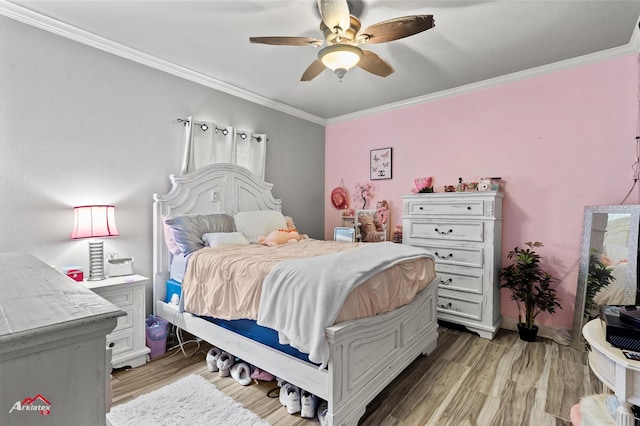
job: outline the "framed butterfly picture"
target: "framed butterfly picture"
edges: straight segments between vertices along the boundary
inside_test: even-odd
[[[370,180],[391,179],[392,177],[392,148],[387,148],[375,149],[370,151]]]

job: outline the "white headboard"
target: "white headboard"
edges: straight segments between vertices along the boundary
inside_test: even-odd
[[[631,227],[631,215],[627,214],[622,214],[613,219],[609,219],[607,226],[605,240],[605,245],[616,245],[624,247],[628,247],[628,238]]]
[[[154,194],[153,229],[154,309],[157,297],[163,297],[165,283],[169,276],[169,268],[170,254],[165,243],[163,231],[163,216],[171,215],[225,213],[232,215],[242,211],[271,210],[281,211],[281,200],[274,198],[271,192],[273,184],[265,182],[243,167],[231,164],[213,164],[201,168],[192,173],[180,176],[170,175],[172,186],[170,191],[164,195]]]

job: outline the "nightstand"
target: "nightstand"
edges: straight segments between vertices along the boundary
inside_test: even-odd
[[[107,335],[107,347],[112,350],[112,358],[111,362],[112,368],[119,368],[127,366],[136,367],[145,364],[150,350],[146,345],[145,314],[145,288],[150,278],[138,275],[130,275],[128,276],[112,277],[97,281],[84,281],[85,285],[94,292],[126,312],[126,316],[118,318],[117,325],[111,334]]]

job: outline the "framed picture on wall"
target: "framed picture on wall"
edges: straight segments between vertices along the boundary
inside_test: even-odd
[[[392,177],[392,148],[387,148],[374,149],[370,151],[370,180],[391,179]]]

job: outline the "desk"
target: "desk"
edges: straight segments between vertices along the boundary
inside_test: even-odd
[[[590,367],[596,376],[610,389],[614,392],[620,403],[617,413],[617,423],[621,426],[634,426],[634,417],[631,410],[631,404],[640,406],[640,361],[633,361],[626,358],[620,348],[616,348],[606,341],[604,325],[600,319],[594,319],[586,324],[583,328],[583,335],[586,341],[590,346],[588,357]]]

